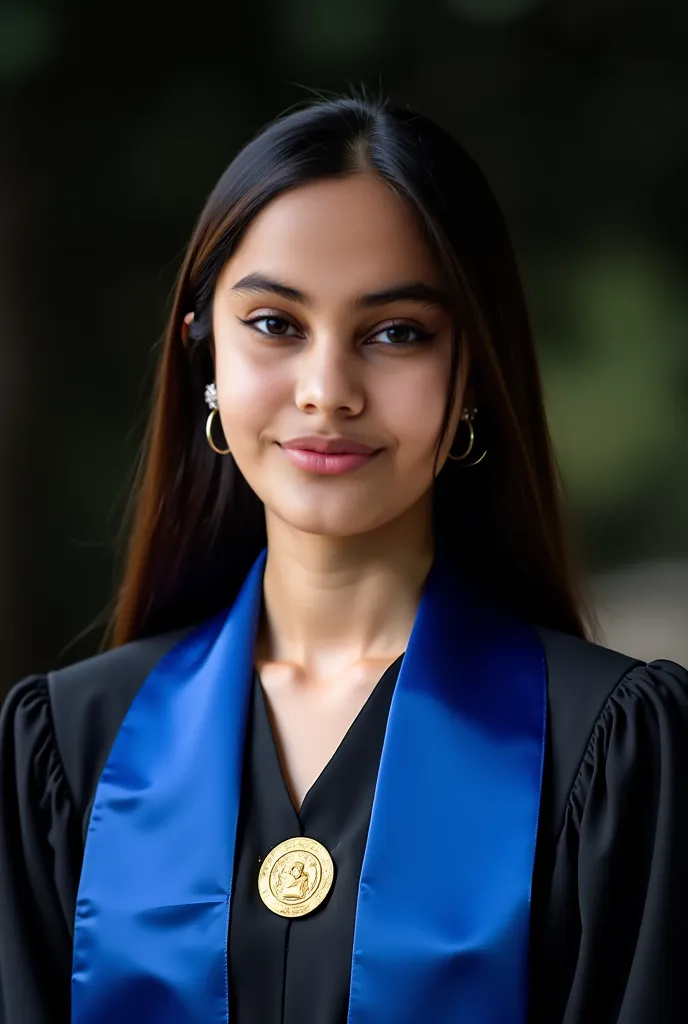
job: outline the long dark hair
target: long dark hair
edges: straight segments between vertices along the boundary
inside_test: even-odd
[[[481,585],[527,620],[584,636],[582,604],[563,538],[558,491],[530,323],[513,251],[500,209],[480,169],[458,143],[430,120],[380,101],[347,97],[315,102],[272,123],[240,151],[212,191],[196,225],[178,279],[157,377],[153,412],[136,483],[127,558],[109,634],[112,644],[200,621],[232,602],[247,572],[266,540],[264,507],[230,457],[216,457],[205,440],[204,386],[214,378],[211,354],[213,296],[218,277],[254,217],[275,197],[304,183],[365,171],[376,173],[411,204],[447,280],[455,305],[456,325],[445,415],[438,450],[450,423],[462,337],[471,348],[471,388],[481,412],[476,422],[476,454],[486,447],[489,455],[473,470],[448,462],[434,481],[435,536]],[[183,317],[193,311],[186,347],[182,341]]]

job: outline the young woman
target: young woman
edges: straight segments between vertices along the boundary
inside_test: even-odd
[[[497,204],[476,165],[454,141],[426,119],[380,104],[344,99],[316,104],[269,125],[230,165],[205,205],[182,268],[162,359],[128,560],[114,618],[112,649],[78,665],[20,682],[6,702],[2,724],[0,983],[5,1024],[149,1022],[259,1024],[559,1024],[668,1024],[684,1020],[688,1001],[688,674],[670,662],[643,664],[589,642],[565,549],[531,331],[510,243]]]

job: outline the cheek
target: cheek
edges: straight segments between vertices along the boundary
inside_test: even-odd
[[[415,364],[410,372],[399,375],[380,396],[387,412],[386,417],[395,435],[410,454],[424,455],[434,447],[442,422],[447,386],[447,368],[437,359],[424,364]]]
[[[217,351],[215,365],[218,396],[222,420],[228,430],[249,430],[253,432],[268,421],[271,414],[283,402],[286,384],[285,374],[275,362],[268,366],[262,361],[249,357],[239,349],[227,347]]]

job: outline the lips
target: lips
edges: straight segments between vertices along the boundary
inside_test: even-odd
[[[283,448],[311,451],[323,454],[352,454],[369,455],[374,453],[378,449],[350,438],[342,437],[327,437],[322,436],[310,436],[294,438],[280,443]]]

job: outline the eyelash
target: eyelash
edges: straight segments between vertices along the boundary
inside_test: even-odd
[[[389,324],[385,327],[378,329],[372,337],[385,332],[401,328],[411,330],[416,336],[414,340],[382,343],[385,348],[409,348],[413,346],[422,344],[431,340],[436,336],[432,333],[424,331],[412,324],[402,321]],[[261,322],[268,320],[287,325],[297,330],[294,324],[284,316],[262,315],[260,316],[246,319],[239,317],[240,322],[264,337],[278,340],[296,336],[288,334],[273,334],[259,329],[256,325]]]

